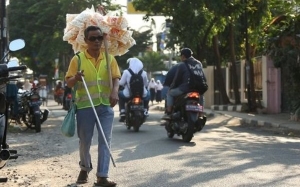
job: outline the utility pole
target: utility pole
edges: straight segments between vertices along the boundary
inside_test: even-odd
[[[1,28],[0,33],[1,31],[1,36],[0,57],[1,57],[0,59],[2,59],[4,55],[6,50],[7,40],[7,27],[6,10],[6,0],[0,0],[1,4],[0,5],[1,13],[0,17],[1,21]],[[4,63],[2,62],[0,62],[0,63]]]

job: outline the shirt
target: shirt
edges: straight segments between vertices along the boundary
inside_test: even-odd
[[[75,76],[78,70],[78,60],[77,56],[74,56],[71,60],[68,70],[66,74],[65,79],[67,79],[71,77]],[[119,67],[115,58],[111,56],[112,57],[110,65],[111,71],[112,79],[119,78],[121,77],[121,73],[120,72]],[[100,53],[98,59],[93,58],[87,51],[86,49],[84,52],[84,53],[87,58],[88,59],[93,63],[96,69],[98,68],[101,62],[101,61],[104,57],[103,54],[105,53]],[[110,61],[110,58],[109,59]]]

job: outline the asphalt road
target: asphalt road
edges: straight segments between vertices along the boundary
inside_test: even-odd
[[[226,186],[230,187],[253,186],[299,186],[300,182],[300,139],[281,136],[258,129],[245,128],[237,126],[233,123],[224,125],[224,121],[229,119],[225,116],[217,116],[208,120],[207,124],[202,131],[196,134],[190,143],[185,143],[176,135],[171,139],[167,137],[164,127],[160,125],[160,118],[163,114],[159,111],[150,111],[150,116],[137,133],[128,129],[118,121],[118,113],[117,111],[113,130],[112,153],[117,167],[110,166],[110,178],[117,182],[119,187],[196,187],[209,186],[213,187]],[[37,134],[33,132],[20,133],[10,137],[11,146],[19,148],[24,155],[18,159],[9,163],[2,171],[6,175],[10,170],[8,186],[26,186],[29,182],[31,186],[74,186],[79,171],[78,164],[78,137],[66,138],[60,134],[59,128],[65,112],[59,109],[52,110],[51,118],[43,126],[41,133]],[[96,131],[91,150],[93,162],[96,169],[97,147]],[[81,186],[92,186],[96,170],[91,170],[89,183]],[[10,173],[18,173],[17,178]],[[28,138],[32,139],[28,146]],[[28,173],[25,177],[26,168]],[[25,143],[26,148],[22,147]]]

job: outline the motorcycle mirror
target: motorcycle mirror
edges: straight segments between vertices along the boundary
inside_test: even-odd
[[[13,67],[18,67],[19,65],[19,61],[16,59],[12,59],[14,60],[10,60],[7,65],[8,68]]]
[[[16,51],[21,49],[25,47],[25,41],[22,39],[18,39],[11,41],[9,45],[9,50],[12,51]]]

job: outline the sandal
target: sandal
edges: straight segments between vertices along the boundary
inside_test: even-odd
[[[97,177],[97,182],[95,183],[94,184],[95,187],[114,187],[118,184],[114,182],[105,177]]]
[[[76,183],[79,184],[83,184],[88,182],[88,172],[83,170],[81,170],[77,179]]]

